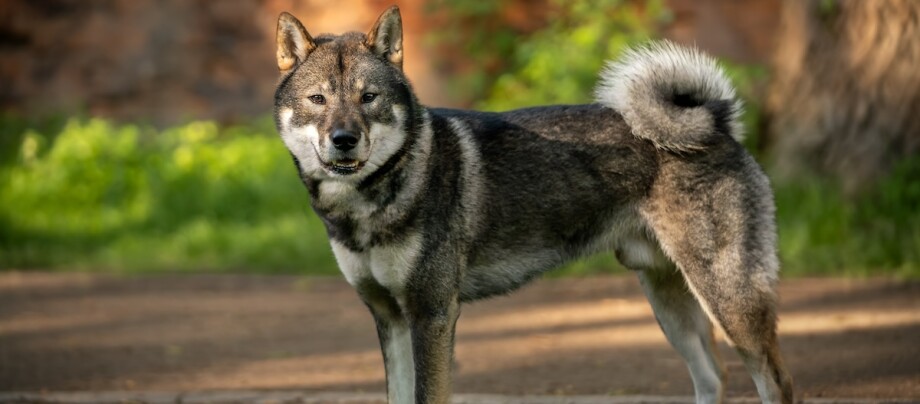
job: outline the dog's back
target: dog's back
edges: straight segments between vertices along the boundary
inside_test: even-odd
[[[478,186],[467,190],[461,203],[467,206],[475,203],[476,227],[472,231],[469,246],[469,262],[461,296],[465,301],[509,291],[539,274],[585,254],[607,249],[610,236],[620,233],[624,225],[635,227],[634,207],[648,193],[658,170],[656,151],[652,145],[633,136],[619,113],[598,104],[530,108],[503,113],[488,113],[454,110],[432,110],[434,126],[441,136],[458,137],[471,144],[475,152],[457,156],[457,170],[474,165],[479,172]],[[455,156],[443,156],[451,161]]]

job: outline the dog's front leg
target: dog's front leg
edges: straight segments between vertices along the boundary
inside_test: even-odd
[[[414,403],[415,373],[412,346],[411,331],[406,320],[375,315],[375,320],[385,363],[387,386],[387,397],[389,403]]]
[[[358,287],[359,294],[373,315],[384,360],[387,385],[387,398],[389,403],[410,404],[414,402],[415,396],[415,366],[413,358],[411,332],[409,324],[396,298],[387,290],[375,282],[369,280]]]
[[[407,311],[410,322],[416,379],[415,388],[416,403],[421,404],[436,403],[441,404],[450,402],[451,388],[451,368],[456,320],[460,317],[459,302],[455,291],[447,295],[430,290],[426,290],[409,297]]]

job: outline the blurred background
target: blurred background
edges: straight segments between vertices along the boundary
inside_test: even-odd
[[[280,11],[292,11],[313,34],[368,29],[379,13],[394,2],[401,7],[406,45],[405,70],[425,105],[501,110],[541,104],[590,102],[598,70],[627,47],[660,37],[696,46],[718,57],[746,102],[747,147],[766,168],[775,184],[783,275],[884,275],[920,277],[920,14],[920,2],[909,0],[866,1],[848,0],[515,0],[493,1],[461,0],[312,0],[164,1],[142,0],[4,0],[0,8],[0,270],[44,269],[122,272],[213,271],[333,274],[337,272],[324,232],[270,119],[276,73],[274,38],[275,21]],[[620,270],[609,256],[572,265],[556,274],[575,275]]]

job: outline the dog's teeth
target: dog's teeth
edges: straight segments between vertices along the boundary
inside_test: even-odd
[[[337,166],[345,168],[354,168],[358,166],[358,161],[352,160],[348,160],[350,161],[341,161],[336,163]]]

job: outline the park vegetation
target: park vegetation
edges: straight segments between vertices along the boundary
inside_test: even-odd
[[[30,118],[0,116],[0,269],[97,270],[119,272],[203,271],[240,271],[333,274],[337,272],[321,221],[310,211],[308,194],[299,181],[291,160],[268,117],[254,119],[245,124],[223,125],[208,121],[197,121],[165,128],[86,117]],[[670,17],[662,2],[582,1],[552,3],[557,16],[536,31],[522,35],[497,24],[478,23],[499,12],[494,2],[452,1],[449,11],[471,31],[462,42],[447,29],[429,38],[432,45],[462,48],[481,69],[464,72],[451,85],[461,97],[478,100],[473,106],[485,110],[502,110],[541,104],[590,102],[598,69],[628,46],[649,40]],[[860,185],[858,192],[845,191],[839,178],[803,170],[797,175],[776,176],[775,185],[783,275],[889,275],[920,278],[920,158],[911,155],[889,162],[891,169]],[[772,172],[782,169],[759,140],[763,117],[758,89],[769,77],[769,67],[738,65],[724,62],[746,103],[747,147]],[[609,254],[571,265],[556,274],[575,275],[622,270]]]

